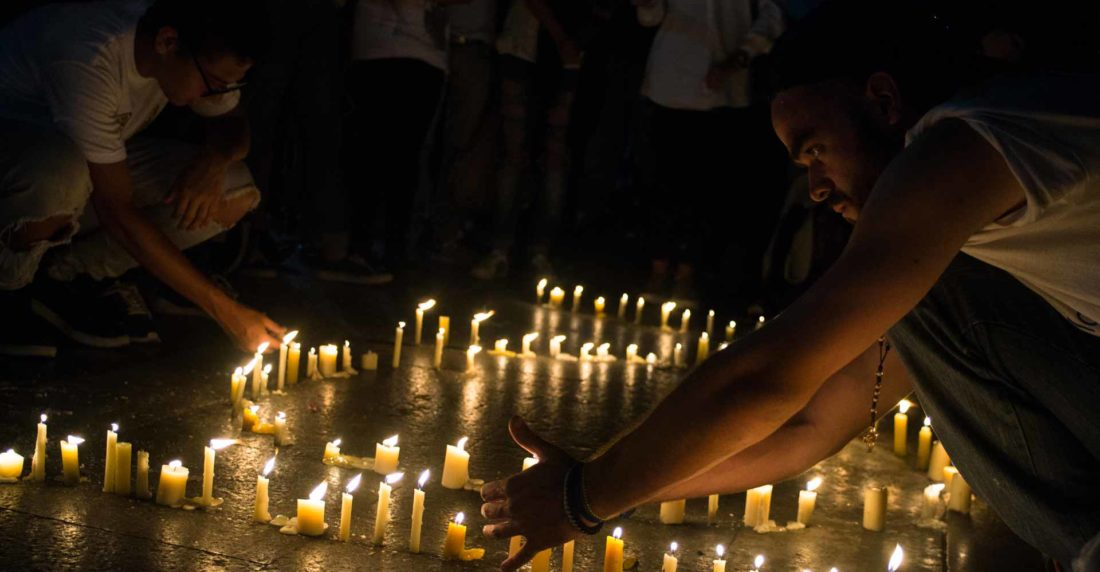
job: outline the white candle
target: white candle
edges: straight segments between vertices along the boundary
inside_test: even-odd
[[[928,470],[928,478],[936,482],[943,482],[943,470],[950,462],[949,456],[940,441],[936,441],[933,445]]]
[[[580,310],[581,304],[584,287],[580,285],[574,287],[572,303],[571,312],[576,312]]]
[[[903,457],[907,454],[907,421],[908,419],[907,412],[912,404],[907,400],[903,399],[898,403],[899,412],[894,415],[894,454]]]
[[[464,448],[468,440],[468,437],[463,437],[454,445],[448,445],[446,448],[445,461],[442,479],[442,484],[445,488],[452,489],[462,489],[469,480],[469,475],[468,470],[470,455]]]
[[[137,453],[137,469],[135,481],[135,493],[139,498],[146,499],[151,496],[148,479],[149,467],[149,455],[147,451],[139,450]]]
[[[358,474],[347,485],[345,491],[342,495],[342,501],[340,522],[339,535],[339,540],[344,542],[348,541],[350,537],[353,502],[352,493],[357,489],[360,483],[362,474]]]
[[[343,347],[342,360],[342,370],[353,375],[358,373],[353,366],[353,359],[349,341],[345,339],[345,343]]]
[[[681,317],[680,333],[688,333],[690,326],[690,321],[692,313],[690,309],[685,309]]]
[[[156,504],[168,506],[179,506],[185,496],[186,490],[186,485],[189,473],[188,469],[182,466],[180,460],[175,460],[166,465],[162,465],[156,496]]]
[[[864,492],[864,505],[863,528],[872,531],[881,532],[884,528],[886,512],[888,492],[886,487],[868,486]]]
[[[566,335],[558,335],[551,338],[549,344],[549,354],[551,358],[556,358],[561,352],[561,346],[562,342],[566,339]]]
[[[116,449],[118,425],[112,422],[110,429],[107,431],[106,440],[105,467],[104,482],[102,492],[106,493],[110,493],[114,492],[115,486]]]
[[[715,318],[715,312],[713,309],[708,311],[707,319],[706,324],[706,331],[710,337],[713,337],[713,333]]]
[[[471,321],[471,332],[470,345],[478,345],[480,340],[479,331],[480,323],[492,317],[495,313],[495,311],[488,311],[475,314]]]
[[[446,333],[442,327],[437,332],[435,340],[435,345],[433,357],[433,367],[438,370],[441,366]]]
[[[269,386],[269,375],[272,369],[272,364],[266,364],[261,372],[261,377],[260,394],[267,394]]]
[[[548,281],[545,277],[539,280],[536,286],[536,305],[542,304],[542,299],[545,293],[545,289],[548,284]]]
[[[417,487],[414,493],[409,544],[409,550],[413,553],[419,553],[423,520],[425,500],[425,493],[423,489],[428,479],[430,474],[429,470],[425,470],[421,474],[418,480]]]
[[[8,449],[6,452],[0,453],[0,481],[7,481],[12,482],[16,480],[21,476],[24,462],[24,458],[12,449]]]
[[[318,358],[316,354],[316,348],[311,347],[307,356],[307,378],[312,379],[316,379],[320,377],[320,373],[318,367]]]
[[[686,499],[668,501],[660,503],[659,519],[662,524],[682,524],[684,520],[686,509]]]
[[[798,505],[797,522],[804,525],[808,525],[812,517],[815,507],[817,493],[816,490],[820,485],[822,481],[821,477],[816,477],[807,483],[806,490],[800,491],[799,496]]]
[[[670,544],[669,553],[664,554],[661,572],[677,572],[678,560],[675,555],[678,549],[678,544],[674,541]]]
[[[539,334],[536,332],[532,332],[527,334],[522,337],[521,352],[521,356],[534,356],[533,352],[531,350],[531,345],[534,340],[538,338]]]
[[[340,456],[340,449],[341,439],[339,437],[333,441],[326,443],[323,456],[323,460],[330,460]]]
[[[450,316],[440,316],[438,320],[438,328],[444,332],[444,345],[449,344],[450,322]]]
[[[399,462],[400,450],[398,443],[398,435],[394,435],[376,444],[374,472],[384,475],[388,475],[397,471]]]
[[[704,331],[699,338],[697,348],[696,365],[701,363],[709,356],[709,335]]]
[[[550,306],[556,308],[560,308],[563,302],[565,294],[564,290],[559,287],[555,286],[550,293]]]
[[[594,345],[592,342],[587,342],[582,345],[580,349],[579,356],[579,361],[590,361],[591,357],[590,353]]]
[[[402,345],[405,322],[401,320],[398,324],[395,330],[395,337],[393,351],[392,367],[395,369],[399,367],[401,358]]]
[[[281,411],[277,413],[274,425],[274,444],[278,446],[283,446],[291,444],[291,440],[287,423],[287,417],[285,413]]]
[[[594,307],[595,313],[597,317],[603,317],[605,313],[606,301],[603,296],[598,296],[594,301]]]
[[[640,325],[642,321],[643,314],[645,303],[644,297],[639,297],[636,303],[634,321],[635,325]]]
[[[744,518],[745,525],[749,527],[754,527],[766,524],[770,521],[770,507],[771,497],[773,489],[773,485],[764,485],[746,491],[746,500]]]
[[[671,312],[674,310],[677,304],[671,300],[662,304],[660,316],[660,325],[661,329],[665,330],[669,329],[668,323]]]
[[[888,572],[895,572],[899,569],[904,557],[904,552],[900,546],[900,544],[897,544],[888,564]]]
[[[917,466],[918,470],[926,470],[929,464],[931,452],[932,431],[930,427],[931,421],[929,417],[925,417],[923,425],[919,432],[918,437]]]
[[[611,356],[609,351],[610,343],[604,343],[597,346],[597,359],[600,361],[613,361],[615,356]]]
[[[390,500],[393,484],[401,480],[403,473],[394,473],[386,476],[379,486],[379,497],[372,543],[376,545],[380,545],[384,543],[385,528],[388,524],[390,517]]]
[[[674,347],[673,358],[673,365],[676,367],[683,367],[682,349],[682,343],[676,343]]]
[[[45,481],[45,475],[46,449],[47,429],[46,422],[47,418],[46,414],[41,414],[40,418],[40,422],[37,426],[37,433],[35,450],[32,459],[32,468],[30,478],[33,481]]]
[[[482,348],[476,345],[471,345],[468,349],[466,353],[467,361],[466,372],[472,372],[475,366],[475,356],[480,353]]]
[[[432,308],[436,305],[436,301],[433,299],[429,299],[429,300],[419,303],[415,311],[414,343],[417,345],[421,345],[424,313]]]
[[[204,466],[202,496],[201,499],[204,504],[210,505],[215,502],[213,495],[213,482],[216,450],[217,451],[237,442],[232,439],[212,439],[209,446],[204,448]]]
[[[621,527],[616,527],[611,535],[606,537],[605,542],[604,564],[603,567],[604,572],[622,572],[624,559],[623,555],[624,549],[624,543],[621,538],[623,532]]]
[[[231,388],[230,401],[235,411],[240,409],[241,401],[243,398],[243,389],[247,381],[243,368],[239,367],[234,370],[231,376]]]
[[[725,549],[723,545],[720,544],[716,546],[716,555],[717,557],[713,562],[712,572],[725,572],[726,568],[726,560],[724,559]]]
[[[298,532],[303,535],[316,536],[322,535],[327,527],[325,520],[325,503],[324,498],[327,492],[327,483],[323,482],[310,492],[309,499],[297,499],[297,524]]]
[[[494,344],[494,351],[500,353],[506,353],[509,340],[505,338],[497,339]]]
[[[951,480],[949,491],[949,495],[948,510],[969,514],[971,507],[971,488],[965,480],[961,473],[957,473]]]
[[[626,358],[627,363],[634,363],[638,361],[637,356],[638,347],[637,344],[629,344],[626,349]]]
[[[297,342],[290,342],[287,363],[287,382],[292,385],[296,384],[299,379],[301,344]]]
[[[263,371],[263,355],[269,346],[268,341],[259,345],[253,359],[253,371],[252,396],[254,400],[262,394],[263,389],[261,384],[263,383],[262,375]]]
[[[708,498],[708,524],[714,524],[716,521],[719,508],[719,494],[711,494]]]
[[[730,342],[734,339],[736,328],[736,321],[732,320],[727,324],[725,329],[726,341]]]
[[[129,495],[131,491],[131,481],[130,483],[131,471],[132,443],[117,442],[115,447],[116,451],[115,458],[115,482],[114,493],[122,495]]]
[[[319,373],[324,376],[331,376],[336,373],[337,367],[338,347],[334,344],[320,345],[319,352]]]
[[[78,447],[85,439],[70,435],[67,439],[60,442],[61,446],[63,469],[63,476],[65,484],[77,484],[80,478],[79,465]]]
[[[925,487],[923,493],[923,503],[921,517],[923,519],[932,519],[937,516],[941,502],[941,494],[945,487],[944,483],[937,483]]]
[[[289,332],[284,336],[280,345],[279,358],[279,365],[277,375],[277,390],[282,392],[286,380],[286,376],[288,361],[288,352],[290,345],[298,334],[297,330]]]
[[[269,522],[272,518],[269,511],[269,476],[274,467],[275,457],[271,457],[265,464],[260,474],[257,475],[257,481],[255,493],[254,512],[254,520],[258,522],[265,523]]]
[[[617,311],[617,317],[620,319],[625,319],[626,313],[626,309],[629,301],[629,297],[627,293],[623,293],[620,298],[620,299]]]

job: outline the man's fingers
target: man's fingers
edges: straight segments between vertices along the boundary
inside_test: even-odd
[[[481,492],[482,499],[487,502],[489,502],[506,499],[505,488],[506,479],[501,479],[501,480],[490,482],[483,485]]]
[[[500,569],[504,572],[511,572],[517,570],[532,559],[538,551],[533,546],[531,542],[526,542],[517,553],[503,562]]]
[[[511,512],[507,500],[503,501],[497,501],[483,504],[481,510],[482,516],[490,520],[506,519],[511,518]]]
[[[534,455],[538,458],[544,460],[549,459],[558,453],[558,448],[548,442],[535,433],[526,423],[522,418],[517,415],[512,417],[509,422],[509,430],[513,439],[518,445]]]
[[[485,525],[483,528],[483,534],[490,538],[508,538],[520,534],[520,526],[513,520],[507,520],[499,523]]]
[[[182,218],[187,211],[188,206],[190,201],[186,195],[177,195],[175,202],[174,216],[177,218]]]
[[[263,315],[263,321],[265,326],[269,331],[274,333],[280,336],[285,336],[287,329],[265,315]]]

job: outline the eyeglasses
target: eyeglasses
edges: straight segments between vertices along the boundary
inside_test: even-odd
[[[196,56],[197,55],[191,54],[191,58],[204,83],[206,90],[202,96],[205,97],[220,95],[240,90],[246,85],[246,82],[237,82],[228,84],[223,87],[217,88],[211,85],[208,76]]]

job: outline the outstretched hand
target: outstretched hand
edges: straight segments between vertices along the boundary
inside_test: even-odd
[[[518,415],[509,420],[509,431],[517,444],[538,458],[539,462],[529,469],[507,478],[485,484],[482,489],[482,515],[492,523],[483,527],[483,533],[489,538],[505,538],[522,534],[527,541],[519,552],[501,563],[501,571],[512,572],[531,560],[539,551],[563,544],[580,536],[580,532],[570,525],[563,509],[563,484],[565,476],[574,461],[566,452],[537,435]]]

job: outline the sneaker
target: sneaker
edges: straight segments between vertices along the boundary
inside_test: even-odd
[[[120,280],[112,280],[104,289],[102,293],[103,298],[123,316],[123,324],[131,342],[138,343],[151,343],[160,342],[159,336],[155,328],[152,314],[136,285]]]
[[[532,258],[530,262],[530,270],[535,276],[553,278],[555,275],[554,268],[548,256],[543,253],[536,253]]]
[[[44,357],[51,358],[56,356],[57,350],[53,330],[48,323],[31,311],[29,298],[23,290],[11,291],[0,291],[0,313],[13,327],[0,328],[0,355],[16,357]]]
[[[508,257],[505,253],[495,250],[471,268],[471,275],[475,278],[481,280],[491,280],[504,278],[508,275],[509,265]]]
[[[379,265],[368,263],[366,259],[358,255],[349,255],[342,260],[335,262],[328,262],[319,257],[313,257],[306,260],[316,279],[327,281],[361,285],[379,285],[392,282],[394,278],[393,274]]]
[[[100,348],[115,348],[130,345],[130,340],[118,309],[102,303],[103,285],[86,277],[82,276],[71,282],[62,282],[47,278],[36,281],[31,287],[30,306],[33,313],[51,324],[69,338],[83,345]]]

